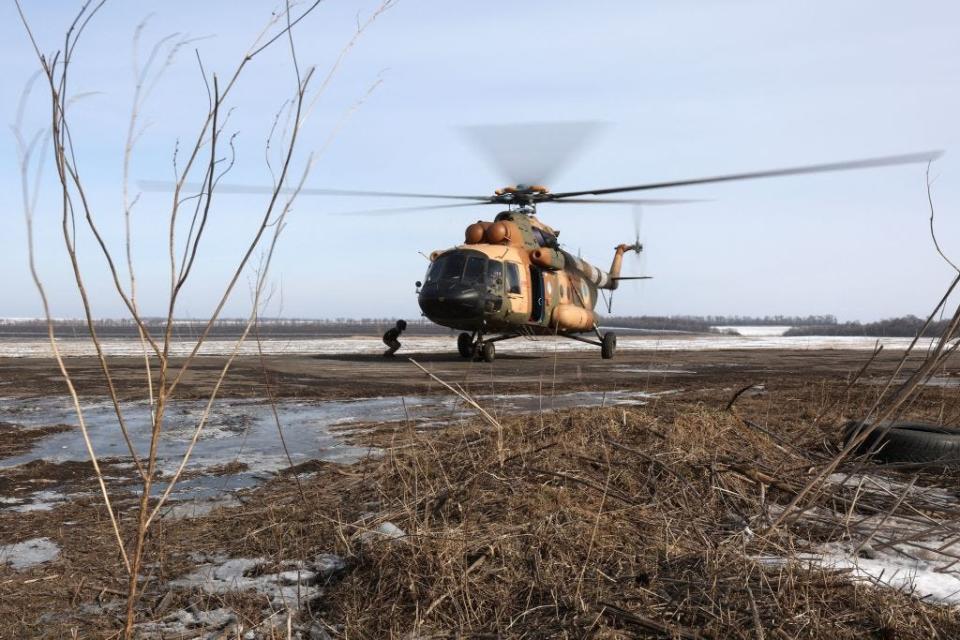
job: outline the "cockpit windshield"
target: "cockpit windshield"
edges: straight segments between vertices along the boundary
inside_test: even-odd
[[[464,284],[477,284],[482,282],[484,277],[486,258],[478,256],[473,256],[468,258],[466,264],[463,275],[463,280]]]
[[[476,254],[472,255],[459,252],[450,252],[437,257],[430,267],[426,276],[425,284],[432,284],[440,281],[449,282],[459,282],[465,285],[484,285],[488,279],[488,263],[499,277],[501,263],[488,260],[485,256]]]
[[[460,280],[466,260],[466,256],[461,253],[449,253],[440,256],[434,261],[429,270],[426,281],[427,284],[441,280]]]

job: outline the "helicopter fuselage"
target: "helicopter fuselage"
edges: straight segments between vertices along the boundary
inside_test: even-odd
[[[605,272],[560,249],[557,243],[557,233],[529,214],[516,211],[505,211],[492,222],[479,222],[467,227],[465,243],[448,250],[434,252],[424,281],[420,287],[418,301],[424,316],[440,325],[468,332],[512,334],[571,334],[594,331],[596,326],[594,310],[600,288],[616,289],[624,245],[618,247],[610,273]]]

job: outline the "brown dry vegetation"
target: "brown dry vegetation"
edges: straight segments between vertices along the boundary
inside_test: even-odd
[[[50,425],[38,428],[28,429],[17,428],[13,425],[0,421],[0,458],[13,457],[28,452],[35,442],[53,434],[71,429],[70,425]]]
[[[770,521],[837,449],[837,424],[859,404],[839,387],[805,384],[771,395],[740,399],[734,413],[721,410],[730,392],[662,398],[655,406],[579,410],[503,419],[501,431],[477,420],[420,433],[405,425],[387,425],[357,438],[384,448],[384,456],[349,467],[317,463],[298,488],[291,473],[244,495],[244,504],[195,519],[159,521],[150,541],[152,561],[139,608],[139,620],[159,619],[178,607],[234,608],[245,630],[261,623],[269,614],[263,597],[251,592],[215,596],[196,591],[169,590],[168,581],[195,568],[190,553],[224,553],[232,557],[262,557],[276,565],[330,551],[344,556],[349,567],[292,621],[296,624],[319,624],[335,638],[418,637],[598,638],[657,637],[752,638],[947,638],[960,636],[960,623],[954,609],[921,602],[906,594],[853,580],[843,571],[817,569],[802,561],[770,562],[763,558],[785,558],[847,535],[843,521],[807,517],[774,529]],[[0,568],[0,615],[3,637],[111,637],[122,627],[122,609],[90,609],[91,604],[122,601],[123,575],[102,508],[91,502],[23,516],[20,525],[56,539],[65,548],[61,560],[21,574]],[[815,499],[832,511],[865,515],[889,510],[896,497],[860,496],[851,508],[852,491],[833,489]],[[408,534],[397,541],[368,534],[387,521]],[[134,531],[136,504],[129,504],[122,521],[129,536]],[[275,637],[287,637],[283,612],[275,616]],[[937,515],[935,506],[918,504],[927,513]]]

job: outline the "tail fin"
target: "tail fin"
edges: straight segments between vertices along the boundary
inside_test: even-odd
[[[643,247],[639,242],[632,244],[624,244],[618,245],[615,249],[615,254],[608,274],[607,283],[604,288],[613,290],[618,288],[623,258],[624,253],[631,251],[641,252]]]

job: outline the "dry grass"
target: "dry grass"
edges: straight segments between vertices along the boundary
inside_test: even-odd
[[[785,501],[802,482],[811,459],[772,440],[729,413],[699,409],[681,413],[668,423],[646,411],[612,409],[573,412],[548,418],[543,425],[536,417],[504,425],[506,462],[499,464],[495,433],[474,426],[419,439],[418,446],[392,451],[369,475],[382,511],[375,518],[342,530],[354,568],[324,600],[326,621],[343,625],[343,637],[599,637],[894,637],[931,637],[935,626],[944,638],[960,634],[960,624],[949,610],[919,603],[903,595],[852,583],[840,573],[793,563],[769,564],[756,559],[770,554],[789,558],[815,536],[826,538],[837,533],[822,524],[803,527],[804,539],[789,530],[765,531],[773,504]],[[361,544],[360,531],[390,520],[409,534],[400,541]]]
[[[349,467],[320,463],[301,469],[302,497],[290,473],[244,495],[244,505],[190,520],[161,520],[149,541],[152,562],[139,607],[139,620],[159,619],[177,607],[232,608],[248,630],[272,614],[264,597],[254,593],[211,595],[196,591],[170,591],[167,582],[196,568],[189,554],[200,552],[263,558],[275,566],[328,551],[347,559],[348,571],[298,614],[299,623],[320,622],[338,638],[430,638],[463,637],[556,638],[696,637],[713,638],[944,638],[960,636],[960,624],[953,610],[850,579],[844,572],[814,568],[792,558],[817,544],[863,534],[842,520],[845,513],[863,516],[889,511],[898,496],[860,495],[833,487],[815,499],[815,513],[774,530],[768,525],[836,448],[840,412],[810,429],[821,388],[810,386],[772,402],[791,409],[778,414],[776,426],[757,427],[772,400],[764,396],[739,400],[737,407],[755,426],[736,415],[687,400],[661,400],[657,407],[588,409],[505,419],[500,431],[478,420],[420,433],[405,425],[386,425],[356,437],[383,448],[385,455]],[[0,568],[0,617],[17,621],[0,632],[5,638],[27,635],[110,637],[122,626],[122,613],[90,615],[81,606],[119,599],[124,589],[122,567],[109,549],[109,522],[93,504],[46,514],[27,514],[31,531],[62,527],[63,519],[83,522],[82,535],[52,535],[64,545],[64,557],[53,565],[8,578]],[[399,541],[368,534],[387,521],[407,532]],[[910,506],[953,522],[954,515],[912,496]],[[130,504],[120,520],[126,535],[134,535],[137,506]]]

